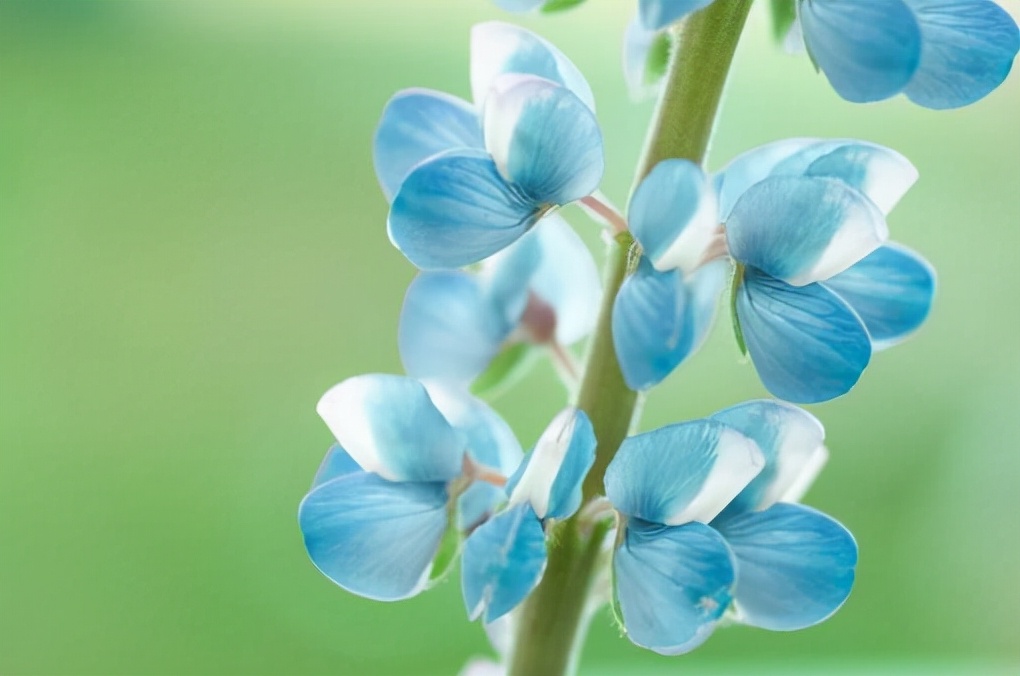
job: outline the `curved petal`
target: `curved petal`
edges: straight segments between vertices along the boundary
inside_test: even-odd
[[[299,509],[299,522],[310,558],[321,572],[348,591],[375,600],[392,601],[414,596],[424,588],[447,523],[446,508],[447,494],[442,483],[394,483],[368,473],[356,473],[336,478],[313,489],[303,500]]]
[[[528,504],[523,504],[499,514],[478,527],[465,542],[462,554],[462,591],[469,618],[473,620],[481,616],[486,624],[505,615],[521,603],[541,579],[547,560],[545,535],[540,522]]]
[[[554,45],[541,37],[521,27],[497,21],[490,21],[474,25],[471,30],[471,85],[474,102],[478,107],[482,106],[495,79],[501,75],[510,73],[537,76],[568,88],[591,110],[595,109],[594,98],[590,87],[580,70]],[[517,4],[530,4],[532,9],[544,3],[531,1]]]
[[[373,158],[376,174],[387,200],[391,200],[410,171],[421,162],[444,151],[467,148],[484,149],[480,121],[474,108],[465,101],[446,93],[425,89],[407,89],[397,93],[387,103],[374,137]]]
[[[649,60],[652,50],[662,33],[644,28],[639,15],[635,15],[628,24],[624,32],[622,58],[623,68],[625,79],[631,98],[635,100],[640,100],[654,95],[660,86],[657,81],[653,82],[654,74],[650,73],[648,68]]]
[[[714,188],[698,165],[683,159],[668,159],[657,164],[635,190],[628,207],[628,218],[631,231],[656,269],[662,271],[680,267],[685,273],[695,269],[702,260],[709,246],[718,233],[719,217]]]
[[[373,472],[391,481],[447,481],[460,475],[466,443],[464,436],[452,428],[433,403],[422,384],[411,378],[390,375],[372,374],[349,378],[327,391],[319,401],[316,409],[341,445],[366,472]]]
[[[899,93],[910,81],[918,67],[921,51],[921,32],[914,15],[902,0],[819,0],[799,3],[799,13],[806,46],[811,56],[840,96],[848,101],[860,103],[881,100]]]
[[[824,178],[773,176],[750,187],[737,202],[726,224],[727,241],[732,258],[795,286],[801,286],[826,279],[846,269],[879,247],[888,236],[888,228],[883,215],[872,201],[840,180]]]
[[[508,327],[517,327],[527,306],[531,281],[541,263],[542,249],[538,235],[539,225],[544,223],[553,216],[546,216],[514,243],[483,261],[479,274],[479,281],[483,292],[493,306],[499,308]]]
[[[940,109],[960,107],[978,101],[999,86],[1010,72],[1014,58],[1020,48],[1020,31],[1008,12],[990,0],[906,0],[919,22],[922,38],[921,60],[917,71],[904,92],[913,102],[929,108]]]
[[[504,181],[491,158],[482,153],[465,151],[444,154],[420,164],[406,177],[392,203],[388,219],[388,231],[391,241],[413,264],[423,269],[457,268],[477,262],[514,242],[536,222],[539,216],[534,204],[522,199],[516,190]]]
[[[730,261],[720,258],[703,266],[691,275],[687,283],[689,298],[687,306],[685,322],[689,328],[691,339],[690,354],[698,350],[707,338],[716,316],[721,294],[730,278]]]
[[[735,572],[732,554],[721,536],[709,527],[696,523],[675,527],[667,527],[630,520],[623,544],[614,552],[613,569],[616,595],[627,635],[635,644],[665,655],[675,655],[690,651],[705,641],[730,603]]]
[[[808,468],[816,474],[820,467],[816,465],[818,448],[824,449],[824,429],[818,419],[802,409],[784,402],[765,400],[757,400],[743,403],[713,414],[711,418],[726,424],[755,441],[764,456],[765,465],[761,472],[726,508],[720,518],[749,511],[762,510],[783,499]]]
[[[592,425],[586,414],[579,409],[568,407],[559,413],[548,426],[507,485],[507,491],[511,494],[510,505],[529,502],[538,518],[566,518],[578,510],[582,499],[581,485],[594,462],[596,442]]]
[[[398,329],[398,344],[401,360],[408,375],[421,379],[437,379],[466,386],[487,367],[512,329],[498,310],[485,296],[475,277],[458,270],[420,273],[408,288],[401,311]]]
[[[739,432],[716,421],[706,419],[672,425],[626,438],[605,473],[606,495],[618,511],[630,517],[668,525],[679,525],[693,521],[708,523],[760,472],[764,464],[764,458],[754,442]]]
[[[333,444],[328,450],[313,479],[312,489],[335,478],[364,471],[358,463],[338,444]]]
[[[815,403],[829,400],[850,391],[871,359],[871,340],[861,320],[843,300],[819,284],[795,287],[748,268],[737,292],[736,311],[747,349],[764,386],[777,397],[796,403]]]
[[[521,13],[531,11],[539,8],[548,0],[494,0],[496,5],[502,9],[509,12]]]
[[[485,143],[503,177],[514,184],[533,205],[563,205],[591,194],[598,186],[604,171],[602,136],[593,112],[569,89],[538,77],[511,74],[501,76],[495,80],[484,107],[483,122]]]
[[[659,30],[685,17],[686,15],[710,5],[715,0],[639,0],[639,15],[642,23],[648,30]]]
[[[770,176],[779,163],[810,146],[820,143],[820,139],[812,138],[792,138],[772,142],[746,151],[735,158],[714,176],[714,183],[718,196],[720,217],[722,222],[726,222],[735,204],[748,188]]]
[[[886,244],[847,270],[826,281],[824,285],[838,295],[854,309],[864,323],[872,339],[874,349],[881,350],[902,341],[920,326],[928,316],[934,298],[936,282],[935,271],[923,257],[904,246],[896,244]]]
[[[738,619],[745,624],[772,630],[787,631],[805,628],[827,619],[843,604],[851,591],[857,559],[857,547],[853,537],[841,524],[826,515],[804,506],[779,503],[762,512],[746,513],[713,525],[722,533],[737,559],[737,581],[734,595]]]

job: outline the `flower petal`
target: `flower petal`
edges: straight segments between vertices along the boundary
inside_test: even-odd
[[[521,13],[531,11],[539,8],[548,0],[494,0],[496,5],[502,9],[509,12]]]
[[[779,503],[764,511],[742,514],[713,525],[722,533],[737,559],[737,582],[734,596],[738,619],[745,624],[772,630],[786,631],[806,628],[827,619],[843,604],[851,591],[857,559],[857,547],[853,537],[841,524],[826,515],[804,506]]]
[[[436,379],[465,386],[486,369],[513,328],[508,325],[499,309],[489,302],[475,277],[461,271],[439,271],[419,273],[408,288],[401,311],[398,330],[398,343],[401,360],[408,375],[421,379]]]
[[[770,176],[779,163],[808,147],[820,143],[820,139],[810,138],[791,138],[772,142],[746,151],[735,158],[714,176],[714,182],[718,196],[721,221],[726,222],[735,204],[748,188]]]
[[[902,341],[920,326],[928,316],[934,297],[936,281],[934,268],[922,257],[904,246],[890,243],[883,246],[847,270],[826,281],[824,285],[838,295],[856,311],[871,335],[874,349],[881,350]]]
[[[510,73],[537,76],[568,88],[591,110],[595,109],[594,98],[590,87],[580,70],[554,45],[541,37],[521,27],[497,21],[490,21],[474,25],[471,30],[471,85],[473,98],[477,106],[482,107],[494,81],[498,76]],[[530,8],[541,6],[541,2],[519,3],[521,5],[529,4]],[[528,11],[525,9],[513,10],[503,7],[509,11]]]
[[[545,535],[541,523],[528,504],[521,504],[490,519],[476,529],[466,541],[462,554],[462,590],[469,617],[473,620],[481,616],[486,624],[503,616],[518,606],[538,584],[545,568],[547,559]]]
[[[679,525],[694,521],[709,523],[760,472],[765,460],[753,441],[735,430],[716,421],[706,419],[672,425],[626,438],[605,473],[606,495],[618,511],[630,517],[668,525]]]
[[[631,231],[656,269],[662,271],[677,268],[689,273],[702,261],[709,246],[718,233],[719,217],[714,188],[698,165],[684,159],[669,159],[658,163],[636,189],[628,207],[628,218]]]
[[[1014,58],[1020,48],[1020,31],[1008,12],[990,0],[906,0],[919,22],[922,38],[921,62],[917,71],[904,92],[913,102],[929,108],[940,109],[960,107],[978,101],[999,86],[1010,72]]]
[[[591,194],[598,186],[604,171],[602,136],[593,112],[570,90],[542,78],[513,74],[500,76],[494,82],[483,111],[485,145],[492,155],[501,175],[514,184],[533,205],[563,205]]]
[[[395,94],[386,105],[374,136],[373,157],[376,174],[387,200],[391,200],[410,171],[421,162],[444,151],[467,148],[484,149],[481,131],[481,123],[474,108],[466,102],[446,93],[425,89],[406,89]]]
[[[795,403],[815,403],[829,400],[850,391],[871,359],[871,340],[861,320],[843,300],[819,284],[795,287],[749,268],[737,293],[736,310],[745,343],[763,384],[775,396]]]
[[[816,418],[802,409],[784,402],[768,400],[758,400],[743,403],[713,414],[711,418],[726,424],[752,439],[757,444],[765,459],[765,465],[761,472],[724,510],[723,516],[764,509],[783,499],[809,466],[816,474],[820,467],[816,465],[818,448],[822,448],[824,457],[824,428]]]
[[[642,23],[648,30],[657,30],[662,29],[684,17],[688,14],[710,5],[715,0],[639,0],[639,14]]]
[[[581,487],[584,479],[594,462],[596,442],[592,425],[586,414],[579,409],[568,407],[559,413],[548,426],[507,485],[511,505],[529,502],[538,518],[566,518],[578,510],[582,499]]]
[[[653,46],[659,38],[660,32],[646,29],[641,21],[640,16],[636,14],[629,22],[624,32],[622,61],[625,79],[631,98],[635,100],[639,100],[652,96],[659,88],[659,82],[650,82],[648,70],[648,62]]]
[[[532,226],[539,216],[534,205],[522,199],[516,190],[504,181],[491,158],[482,153],[459,150],[435,157],[419,165],[406,177],[392,203],[388,220],[389,238],[411,262],[423,269],[457,268],[477,262],[511,244]]]
[[[795,286],[801,286],[826,279],[846,269],[879,247],[888,236],[888,229],[883,215],[871,200],[842,181],[828,178],[774,176],[761,181],[750,187],[737,202],[726,224],[727,240],[732,258]]]
[[[374,600],[392,601],[414,596],[424,588],[447,523],[446,508],[447,494],[442,483],[394,483],[370,473],[356,473],[339,477],[318,486],[305,497],[299,509],[299,522],[308,552],[315,566],[337,584],[351,592]]]
[[[338,444],[333,444],[328,450],[313,479],[312,489],[335,478],[364,471],[358,463]]]
[[[666,527],[631,519],[628,523],[624,542],[614,553],[613,566],[615,591],[627,636],[635,644],[665,655],[675,655],[690,651],[705,641],[730,603],[735,574],[733,556],[722,537],[704,524],[692,523],[677,527]]]
[[[813,59],[840,96],[848,101],[860,103],[881,100],[899,93],[910,81],[918,67],[921,51],[921,32],[914,15],[902,0],[818,0],[799,3],[799,14],[807,48]]]
[[[464,436],[452,428],[432,402],[422,384],[413,379],[400,376],[372,374],[349,378],[327,391],[317,404],[317,410],[340,444],[366,472],[373,472],[391,481],[447,481],[460,475],[466,443]]]

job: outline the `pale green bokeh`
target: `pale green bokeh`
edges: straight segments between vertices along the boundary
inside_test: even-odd
[[[394,334],[403,291],[414,272],[385,236],[386,205],[371,171],[370,139],[384,101],[400,87],[427,86],[467,96],[467,33],[473,22],[505,16],[488,0],[284,2],[0,2],[0,674],[353,674],[454,673],[469,655],[488,651],[481,628],[467,623],[455,578],[415,600],[393,605],[359,600],[332,585],[307,562],[296,523],[296,506],[331,438],[313,408],[325,388],[354,373],[400,370]],[[789,634],[727,628],[689,657],[666,659],[632,647],[603,616],[596,618],[583,664],[587,673],[888,673],[1006,673],[1019,661],[1020,549],[1020,356],[1017,352],[1020,230],[1020,87],[1017,76],[985,101],[961,111],[934,113],[899,100],[859,107],[839,100],[803,57],[786,57],[768,42],[768,26],[756,12],[740,50],[712,152],[713,167],[755,144],[791,135],[854,136],[892,145],[917,163],[922,179],[890,218],[894,238],[924,252],[939,270],[939,302],[928,325],[906,345],[878,355],[852,395],[813,409],[826,423],[833,459],[806,500],[847,523],[862,547],[857,587],[843,611],[816,629]],[[624,204],[651,105],[628,102],[617,59],[633,1],[592,0],[577,12],[525,21],[571,54],[593,83],[607,145],[606,193]],[[703,414],[764,392],[721,321],[708,346],[649,397],[645,428]],[[564,400],[550,368],[543,366],[497,404],[528,446]],[[570,210],[567,215],[597,244],[596,228]]]

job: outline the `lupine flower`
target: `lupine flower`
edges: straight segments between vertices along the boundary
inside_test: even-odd
[[[1000,85],[1009,72],[1020,45],[1020,31],[1008,13],[991,0],[796,0],[797,19],[793,30],[802,30],[804,44],[812,59],[842,98],[857,103],[883,100],[901,93],[920,106],[936,109],[962,107],[983,98]],[[632,82],[636,63],[643,63],[642,45],[650,45],[649,34],[659,31],[690,13],[709,5],[715,0],[639,0],[639,18],[644,31],[630,30],[625,37],[625,71]]]
[[[346,590],[368,598],[389,601],[407,598],[425,589],[434,573],[433,564],[445,539],[461,525],[450,516],[457,512],[457,497],[470,520],[478,520],[494,503],[491,493],[470,493],[477,457],[506,466],[520,456],[520,448],[506,424],[481,402],[449,393],[431,395],[419,381],[400,376],[368,375],[353,377],[328,390],[316,408],[338,441],[328,454],[299,510],[299,521],[309,555],[321,572]]]
[[[546,542],[543,524],[546,520],[567,518],[576,512],[581,502],[581,483],[593,464],[596,442],[591,424],[584,412],[568,407],[554,418],[506,486],[510,496],[507,508],[477,528],[465,542],[462,558],[462,590],[469,616],[472,620],[481,617],[488,624],[504,616],[522,602],[540,581],[546,564]]]
[[[689,652],[707,639],[732,601],[736,573],[734,556],[722,535],[707,525],[760,473],[765,460],[754,441],[717,420],[701,420],[673,425],[626,439],[605,473],[606,496],[621,515],[613,557],[614,596],[628,637],[636,644],[667,655]]]
[[[898,153],[876,145],[856,141],[796,139],[769,144],[738,157],[714,180],[719,209],[700,170],[680,160],[668,160],[657,165],[634,194],[675,195],[674,204],[663,200],[639,220],[632,217],[632,230],[653,266],[666,271],[727,254],[734,261],[733,303],[738,334],[766,387],[775,395],[794,402],[821,402],[845,393],[856,383],[875,350],[892,345],[918,327],[928,314],[934,290],[934,275],[928,263],[904,247],[887,244],[885,216],[917,178],[916,169]]]
[[[737,575],[733,606],[735,618],[742,623],[767,629],[784,631],[802,629],[827,619],[844,603],[853,585],[858,548],[851,534],[842,525],[822,513],[796,503],[807,490],[828,457],[821,423],[802,409],[776,401],[749,401],[714,414],[711,418],[738,430],[755,441],[765,458],[764,470],[709,524],[723,535],[735,556]]]
[[[597,268],[586,246],[562,218],[554,214],[543,219],[543,223],[503,251],[483,261],[478,272],[458,271],[421,272],[408,289],[400,317],[398,344],[406,372],[413,377],[439,380],[461,386],[469,385],[500,354],[511,360],[528,360],[520,351],[531,345],[549,345],[555,349],[572,344],[586,336],[594,326],[602,291]]]

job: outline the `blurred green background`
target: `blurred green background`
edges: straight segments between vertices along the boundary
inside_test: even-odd
[[[390,606],[357,599],[329,583],[306,560],[295,510],[331,438],[313,408],[324,389],[353,373],[400,371],[394,335],[403,291],[415,272],[385,236],[386,205],[371,170],[370,140],[381,109],[393,91],[422,85],[468,96],[467,36],[472,23],[492,18],[520,21],[549,37],[577,62],[594,86],[607,145],[606,193],[622,205],[652,106],[627,100],[617,54],[633,1],[598,0],[556,17],[510,17],[486,0],[0,2],[0,672],[7,674],[450,674],[488,647],[481,628],[466,622],[456,579],[412,601]],[[827,425],[832,460],[806,500],[847,523],[861,543],[857,589],[841,612],[820,627],[788,635],[730,627],[688,657],[665,659],[631,646],[603,615],[594,620],[582,673],[1014,673],[1020,661],[1020,413],[1020,302],[1020,75],[982,102],[961,111],[934,113],[899,100],[857,107],[839,100],[803,57],[789,57],[770,45],[764,12],[757,8],[739,52],[710,160],[714,167],[755,144],[793,135],[856,136],[896,147],[918,164],[922,179],[889,219],[894,238],[924,252],[939,270],[940,291],[932,320],[910,343],[878,356],[852,395],[813,409]],[[650,396],[644,428],[701,415],[763,393],[751,366],[741,363],[724,321],[707,347]],[[496,404],[528,447],[564,400],[551,369],[544,364]],[[567,214],[595,245],[597,228],[569,209]]]

